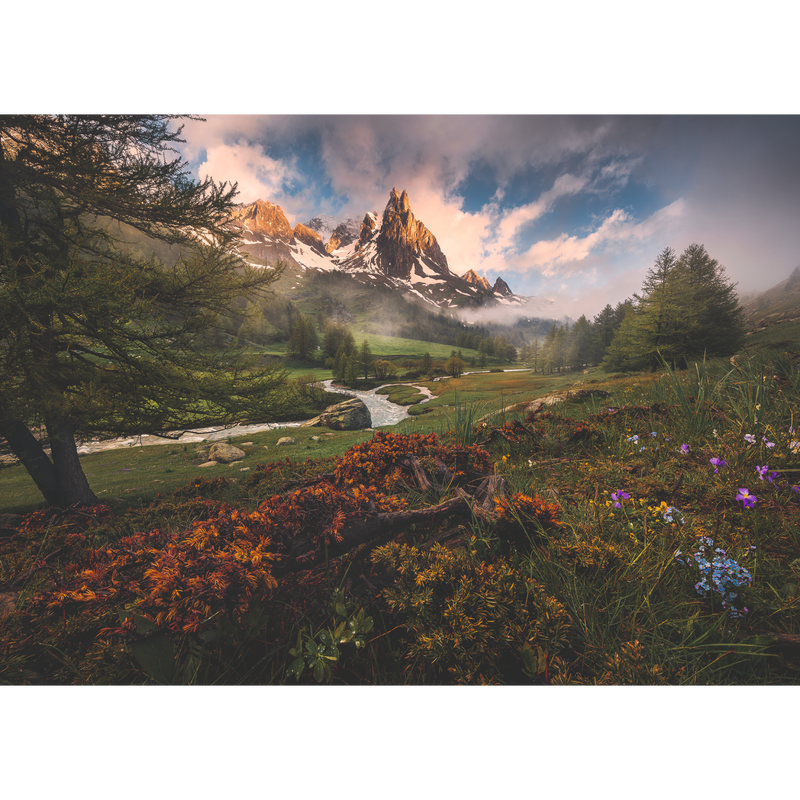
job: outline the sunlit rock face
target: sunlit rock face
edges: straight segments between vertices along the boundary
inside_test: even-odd
[[[293,230],[280,206],[259,199],[251,204],[234,207],[231,213],[231,225],[239,230],[240,238],[248,253],[257,258],[271,262],[292,258],[292,245],[296,243]]]
[[[487,291],[491,291],[491,287],[485,277],[480,276],[471,269],[470,269],[461,277],[466,281]]]
[[[386,276],[408,280],[420,257],[425,258],[425,264],[435,272],[444,275],[450,274],[446,257],[442,252],[434,235],[416,218],[411,210],[407,192],[398,193],[397,189],[393,188],[383,215],[381,227],[377,242],[380,266]]]
[[[260,234],[288,243],[292,241],[294,237],[293,230],[280,206],[262,200],[258,200],[248,205],[235,207],[232,211],[231,216],[232,221],[242,229],[242,235],[244,239],[255,238]]]

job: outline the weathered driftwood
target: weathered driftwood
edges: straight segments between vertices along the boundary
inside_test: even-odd
[[[327,557],[332,558],[340,556],[361,545],[371,543],[375,546],[414,526],[431,526],[442,522],[453,515],[468,516],[469,504],[464,498],[458,496],[436,506],[421,509],[379,513],[362,518],[354,518],[347,520],[339,532],[341,541],[332,541],[327,548]],[[326,552],[316,535],[304,534],[283,542],[280,558],[273,571],[277,574],[307,569],[325,561]]]
[[[424,529],[433,528],[446,522],[456,523],[469,520],[474,516],[487,521],[494,519],[494,499],[505,495],[505,479],[492,475],[483,480],[473,496],[460,487],[456,491],[456,496],[437,505],[419,509],[377,513],[373,510],[364,516],[348,519],[339,531],[340,541],[331,541],[325,549],[314,531],[278,541],[280,559],[275,563],[274,573],[278,575],[308,569],[324,562],[326,558],[335,558],[365,544],[375,547],[415,527]],[[433,487],[416,458],[409,457],[406,466],[416,478],[421,489],[426,485]],[[435,537],[441,541],[452,538],[455,531],[452,524],[445,533]]]
[[[398,461],[399,465],[408,469],[411,471],[419,489],[424,492],[433,489],[433,485],[425,472],[418,459],[413,456],[408,456]]]

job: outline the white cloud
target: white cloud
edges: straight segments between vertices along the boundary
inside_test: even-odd
[[[513,259],[515,268],[535,269],[547,277],[553,277],[564,271],[575,271],[582,268],[581,262],[601,250],[621,244],[641,244],[652,240],[658,236],[667,241],[674,233],[675,224],[683,217],[685,206],[684,200],[680,199],[659,210],[643,221],[637,223],[625,210],[617,209],[601,223],[597,229],[583,237],[563,233],[554,239],[536,242],[524,253]]]
[[[570,174],[563,174],[556,179],[552,188],[541,194],[539,198],[531,203],[506,211],[499,224],[498,231],[501,248],[507,246],[521,228],[540,217],[551,209],[556,200],[566,195],[571,195],[579,192],[587,185],[587,178],[575,176]]]
[[[222,175],[227,182],[238,183],[239,193],[238,202],[252,202],[257,199],[268,199],[274,202],[285,193],[282,186],[293,181],[293,169],[291,164],[273,159],[264,153],[262,148],[242,139],[233,144],[217,144],[209,146],[206,150],[206,158],[198,167],[198,174],[201,179],[207,176],[217,179]]]

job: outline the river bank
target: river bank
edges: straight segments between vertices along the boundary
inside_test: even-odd
[[[274,429],[298,427],[307,420],[249,424],[230,426],[215,426],[172,432],[177,438],[146,435],[102,441],[91,441],[79,444],[78,451],[80,455],[128,447],[132,447],[169,444],[177,442],[181,444],[218,441]],[[393,404],[384,396],[375,394],[380,387],[367,391],[361,391],[334,386],[332,380],[328,380],[323,383],[325,391],[361,399],[370,411],[373,428],[393,425],[410,416],[406,407]],[[425,402],[434,396],[426,387],[416,386],[420,391],[426,394]]]

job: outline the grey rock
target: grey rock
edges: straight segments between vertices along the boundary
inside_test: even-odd
[[[209,459],[224,463],[231,463],[243,459],[246,454],[243,450],[226,443],[214,443],[209,452]]]
[[[291,445],[295,443],[295,439],[291,437],[282,437],[277,441],[276,446],[286,446]]]
[[[218,464],[219,463],[215,460],[211,460],[206,462],[199,465],[198,464],[199,468],[204,468],[214,466]]]
[[[299,427],[325,427],[335,430],[359,430],[371,427],[372,423],[369,410],[362,400],[355,398],[328,407],[324,412],[314,419],[305,422]]]

